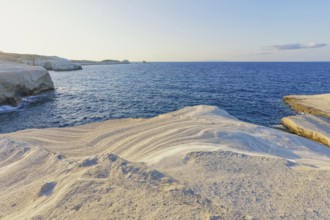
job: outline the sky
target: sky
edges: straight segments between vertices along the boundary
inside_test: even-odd
[[[330,0],[185,0],[11,0],[0,0],[0,51],[9,52],[48,55],[55,55],[72,59],[89,59],[93,60],[114,59],[136,61],[289,61],[330,61]]]

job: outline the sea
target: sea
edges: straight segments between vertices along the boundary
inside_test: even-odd
[[[0,133],[5,133],[34,128],[64,127],[121,118],[148,118],[180,109],[187,106],[202,105],[213,105],[225,110],[232,115],[240,120],[269,127],[275,127],[279,125],[282,117],[295,114],[282,100],[282,96],[294,94],[317,94],[330,92],[330,62],[170,62],[152,62],[150,63],[137,63],[113,65],[97,65],[85,66],[79,71],[57,72],[50,72],[56,88],[55,91],[36,96],[25,97],[20,105],[16,107],[4,106],[0,107]]]

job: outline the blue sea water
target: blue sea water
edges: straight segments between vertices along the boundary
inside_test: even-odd
[[[195,63],[135,63],[128,65],[113,65],[85,66],[82,71],[66,72],[50,72],[56,87],[56,91],[37,96],[26,98],[21,106],[15,108],[5,107],[0,107],[0,133],[4,133],[31,128],[62,127],[82,124],[110,119],[123,118],[146,118],[179,109],[186,106],[199,105],[214,105],[220,107],[241,120],[267,126],[279,125],[281,117],[294,114],[282,101],[282,96],[292,94],[314,94],[330,92],[330,63],[326,62],[294,63],[266,62],[197,62]]]

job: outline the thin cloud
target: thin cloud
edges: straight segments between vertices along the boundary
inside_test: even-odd
[[[271,52],[258,52],[256,53],[252,54],[254,55],[265,55],[274,54]]]
[[[311,43],[305,44],[296,43],[286,44],[280,44],[264,47],[264,49],[269,50],[289,50],[306,49],[311,49],[323,47],[327,46],[327,44],[323,43],[309,42]]]

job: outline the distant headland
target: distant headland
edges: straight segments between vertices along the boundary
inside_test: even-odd
[[[74,64],[83,66],[88,65],[104,65],[121,64],[130,64],[130,61],[126,60],[121,61],[119,60],[106,59],[106,60],[99,61],[85,60],[71,60]]]
[[[64,58],[56,56],[47,56],[32,54],[7,53],[0,51],[0,61],[6,61],[35,66],[39,66],[43,67],[47,70],[54,71],[64,71],[81,70],[82,66],[89,65],[102,65],[123,64],[130,64],[130,60],[122,60],[106,59],[101,61],[83,60],[71,60]]]

